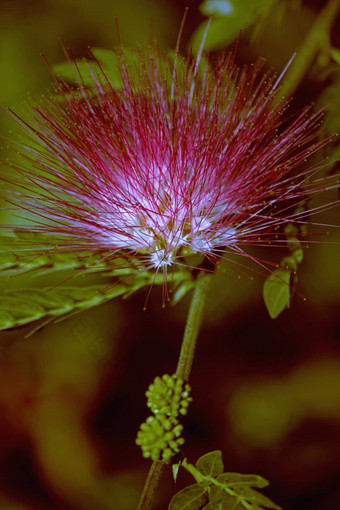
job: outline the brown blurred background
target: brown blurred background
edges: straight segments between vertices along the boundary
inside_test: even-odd
[[[131,510],[136,508],[149,465],[133,442],[139,425],[147,415],[144,392],[154,376],[174,372],[190,296],[175,307],[161,308],[160,290],[154,289],[146,311],[142,311],[146,290],[125,301],[114,301],[59,323],[50,325],[29,338],[24,338],[32,326],[0,334],[0,510]],[[222,449],[226,471],[255,472],[269,479],[272,485],[265,492],[286,510],[315,510],[340,508],[340,328],[339,305],[340,298],[339,235],[335,230],[327,243],[314,244],[307,250],[299,272],[298,290],[308,301],[295,296],[290,307],[276,321],[269,318],[261,298],[263,278],[257,275],[252,279],[214,275],[192,377],[194,401],[185,422],[186,437],[185,454],[192,462],[209,450]],[[40,53],[52,64],[64,60],[58,39],[62,38],[77,57],[87,55],[87,46],[113,48],[117,43],[114,18],[118,18],[123,41],[126,46],[143,45],[148,38],[150,17],[154,36],[163,49],[174,48],[185,4],[190,7],[181,47],[184,54],[193,31],[204,18],[198,9],[200,2],[161,0],[34,0],[0,0],[0,103],[21,113],[26,93],[39,97],[52,82]],[[325,2],[306,1],[286,12],[283,22],[268,18],[257,35],[246,31],[240,43],[239,62],[263,56],[280,71],[303,40],[310,25]],[[175,487],[169,473],[164,477],[155,510],[165,510],[172,494],[193,480],[182,472]],[[326,85],[311,73],[299,86],[296,105],[317,99]],[[41,286],[53,283],[52,278],[27,276],[0,280],[1,288]],[[15,126],[4,112],[0,118],[1,134],[10,139]],[[339,225],[339,213],[333,210],[322,215],[321,221]],[[268,252],[265,257],[280,261],[280,254]],[[333,45],[339,44],[334,28]],[[334,192],[328,200],[337,200]]]

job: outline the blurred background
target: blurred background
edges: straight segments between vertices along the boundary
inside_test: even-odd
[[[161,290],[152,290],[147,309],[143,311],[146,289],[124,301],[113,301],[43,329],[26,339],[33,325],[0,333],[0,510],[132,510],[136,507],[149,466],[134,442],[139,425],[148,415],[144,391],[155,376],[174,372],[190,297],[186,296],[176,307],[161,308]],[[194,401],[185,420],[186,440],[185,455],[194,463],[199,456],[214,449],[222,449],[226,471],[254,472],[268,478],[272,484],[264,492],[286,510],[315,510],[340,508],[340,267],[339,232],[333,230],[325,243],[310,244],[300,268],[297,288],[306,301],[296,295],[290,307],[276,321],[269,317],[262,300],[263,277],[254,274],[252,279],[215,275],[207,302],[206,319],[201,333],[191,381]],[[190,7],[181,43],[181,53],[186,54],[190,45],[195,45],[203,23],[210,13],[225,19],[212,33],[211,45],[213,57],[222,49],[228,49],[243,28],[238,54],[238,62],[249,62],[258,56],[266,57],[269,66],[281,71],[293,53],[303,46],[327,2],[322,0],[285,0],[266,2],[249,17],[249,6],[263,3],[247,0],[237,17],[229,17],[233,4],[227,1],[135,0],[0,0],[0,103],[22,113],[27,92],[39,98],[51,84],[51,77],[39,54],[44,53],[51,66],[64,60],[58,38],[71,48],[75,57],[87,56],[87,46],[113,49],[118,43],[115,21],[118,17],[122,41],[128,48],[145,44],[149,36],[151,18],[153,36],[164,50],[174,48],[185,5]],[[329,36],[322,39],[297,87],[293,109],[313,101],[321,106],[339,95],[339,18],[333,19],[329,26]],[[9,279],[1,277],[1,289],[46,286],[68,275],[63,273],[53,277],[25,275]],[[158,493],[155,510],[165,510],[172,494],[193,480],[182,471],[175,486],[168,471]],[[4,148],[17,127],[5,113],[0,114],[0,125]],[[339,104],[333,104],[326,115],[325,130],[334,133],[338,128]],[[339,224],[339,213],[333,209],[319,216],[320,223]],[[276,253],[265,255],[278,263],[280,256]],[[332,201],[338,198],[335,192],[325,199]],[[88,281],[93,284],[99,279],[92,276]],[[2,213],[3,224],[10,220]]]

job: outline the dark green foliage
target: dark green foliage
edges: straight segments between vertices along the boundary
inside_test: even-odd
[[[202,509],[204,504],[208,502],[207,490],[197,484],[193,484],[184,488],[173,497],[171,501],[169,506],[169,510],[198,510]]]
[[[171,303],[173,306],[180,302],[181,300],[188,292],[194,288],[194,280],[191,278],[184,279],[184,278],[180,281],[176,282],[172,292]],[[189,273],[185,273],[183,274],[188,274],[189,276]]]
[[[245,30],[255,22],[260,16],[265,15],[268,11],[278,0],[261,0],[257,1],[251,0],[205,0],[200,7],[201,12],[207,16],[213,16],[205,43],[205,47],[214,50],[224,48],[237,38],[240,30]],[[201,43],[206,28],[207,22],[203,22],[195,32],[191,40],[191,44],[195,53],[197,53]]]
[[[332,136],[332,143],[325,146],[323,150],[330,163],[327,167],[327,172],[333,171],[332,172],[336,173],[339,167],[340,151],[339,123],[340,113],[340,101],[339,97],[340,83],[340,51],[334,48],[331,53],[338,66],[336,70],[331,73],[330,78],[330,85],[324,89],[318,100],[317,105],[318,108],[325,108],[326,106],[323,127],[323,133],[327,136]]]
[[[265,479],[258,475],[249,474],[229,473],[224,473],[217,478],[220,483],[228,484],[234,487],[241,486],[248,486],[254,487],[263,488],[269,485],[269,482]]]
[[[211,477],[216,477],[222,473],[224,468],[222,457],[222,452],[218,450],[216,451],[210,452],[200,457],[196,463],[197,468],[203,475]]]
[[[233,473],[222,473],[224,468],[222,459],[222,455],[220,451],[214,451],[200,457],[196,463],[196,467],[190,464],[184,459],[182,464],[195,478],[197,483],[189,486],[177,493],[172,499],[169,506],[169,510],[256,510],[270,509],[277,510],[281,508],[268,498],[254,489],[253,487],[262,488],[268,486],[268,481],[258,475]]]
[[[156,275],[152,272],[147,271],[139,260],[131,257],[127,258],[117,255],[113,258],[104,257],[102,253],[79,253],[73,252],[63,253],[56,250],[47,251],[43,247],[44,235],[18,231],[13,232],[15,237],[3,237],[1,242],[0,263],[0,330],[8,329],[24,325],[46,317],[57,317],[96,306],[109,300],[120,296],[125,298],[142,288],[147,286],[164,284],[164,278],[161,272]],[[74,277],[97,273],[103,276],[110,278],[109,282],[93,286],[58,286],[52,289],[38,289],[28,288],[9,290],[9,277],[29,273],[35,276],[63,271],[74,271]],[[169,290],[173,290],[176,304],[192,287],[194,281],[190,272],[181,270],[169,275],[168,280]]]
[[[0,330],[8,329],[24,325],[45,317],[55,317],[62,316],[77,311],[81,311],[103,303],[118,296],[124,295],[129,289],[126,285],[121,284],[112,286],[102,284],[86,287],[57,287],[52,290],[46,289],[16,289],[5,293],[0,296]],[[134,291],[139,287],[144,286],[144,282],[135,282]]]
[[[58,63],[53,66],[53,70],[56,75],[69,83],[74,84],[79,81],[89,87],[93,86],[95,80],[104,81],[105,77],[110,81],[111,86],[119,89],[122,85],[122,80],[119,70],[121,66],[119,64],[120,54],[122,55],[126,64],[131,71],[138,60],[138,56],[136,52],[126,48],[117,50],[116,52],[100,48],[94,48],[90,51],[94,56],[96,60],[78,59]]]
[[[84,58],[61,62],[53,66],[53,70],[58,78],[60,78],[71,84],[76,84],[79,82],[91,88],[97,79],[102,84],[106,78],[112,87],[116,89],[123,88],[122,71],[128,70],[131,80],[135,77],[137,80],[140,72],[140,52],[123,47],[113,51],[101,48],[94,48],[90,50],[95,59],[89,60]],[[167,58],[160,58],[160,64],[165,76],[168,75],[169,88],[172,82],[172,75],[171,66],[175,59],[175,53],[169,50]],[[177,76],[179,84],[184,79],[184,76]],[[183,56],[177,56],[177,59],[185,60]],[[203,61],[204,65],[208,65],[205,59]]]
[[[1,237],[0,242],[1,249],[0,254],[0,276],[8,276],[22,274],[34,271],[35,276],[61,270],[77,269],[89,272],[97,272],[113,268],[110,264],[100,253],[96,254],[88,252],[82,254],[77,252],[70,252],[64,253],[56,248],[54,249],[46,249],[46,237],[42,234],[33,234],[25,231],[15,230],[12,237]],[[116,258],[114,262],[117,266],[119,261]],[[49,242],[52,242],[52,238],[48,237]]]
[[[289,271],[281,269],[276,269],[266,280],[263,287],[263,298],[269,314],[272,319],[277,318],[284,309],[289,307],[290,301],[290,288],[289,286],[291,275]]]
[[[3,330],[21,326],[48,316],[53,317],[62,316],[77,311],[81,311],[101,304],[119,296],[125,298],[143,287],[151,285],[163,285],[163,274],[156,278],[152,273],[144,272],[131,278],[124,279],[124,281],[119,281],[86,287],[69,287],[59,286],[50,290],[49,288],[43,289],[17,289],[4,292],[3,287],[0,296],[0,330]],[[182,273],[178,273],[178,282]]]
[[[284,257],[281,261],[280,268],[273,271],[269,277],[265,280],[263,288],[263,298],[269,314],[272,319],[277,318],[285,308],[289,308],[290,304],[291,290],[292,283],[296,283],[297,279],[296,273],[299,265],[303,260],[303,249],[298,235],[306,235],[307,226],[303,225],[298,226],[290,222],[284,229],[287,239],[287,246],[289,251],[289,255]]]
[[[63,80],[72,85],[82,84],[89,88],[93,88],[97,79],[101,84],[107,79],[110,84],[115,90],[123,87],[123,81],[122,77],[127,70],[129,76],[129,80],[132,85],[135,79],[137,84],[141,73],[146,71],[141,68],[141,60],[143,60],[143,51],[133,50],[123,47],[112,51],[101,48],[91,48],[90,52],[95,59],[90,60],[85,58],[66,61],[57,64],[52,68],[58,79]],[[186,79],[187,58],[169,49],[164,56],[157,55],[157,61],[155,58],[155,65],[158,61],[163,77],[171,91],[173,84],[173,77],[175,76],[175,89],[183,87]],[[208,58],[203,54],[197,72],[199,77],[205,76],[206,71],[210,69],[210,64]],[[174,66],[176,66],[176,74],[173,74]],[[149,49],[154,52],[154,47]]]

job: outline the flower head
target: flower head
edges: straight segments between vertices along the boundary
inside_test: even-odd
[[[127,65],[123,52],[119,54],[120,87],[115,89],[106,74],[89,64],[92,81],[91,86],[85,85],[79,73],[76,89],[57,81],[56,94],[44,102],[31,104],[31,118],[28,124],[18,119],[31,136],[24,148],[22,164],[17,169],[24,179],[7,188],[5,198],[30,214],[33,221],[30,230],[52,236],[51,245],[57,244],[59,249],[84,251],[99,250],[109,255],[135,254],[150,268],[166,270],[168,266],[181,262],[186,254],[219,255],[225,249],[241,254],[245,245],[283,243],[286,234],[280,232],[280,227],[290,221],[305,222],[306,211],[296,212],[297,205],[335,184],[314,179],[319,166],[307,167],[305,161],[326,142],[318,142],[321,114],[313,114],[309,108],[286,118],[287,102],[277,99],[278,79],[272,71],[263,72],[263,60],[239,70],[234,64],[232,55],[213,70],[197,62],[176,58],[174,66],[160,56],[156,48],[150,48],[145,52],[140,52],[131,67]]]

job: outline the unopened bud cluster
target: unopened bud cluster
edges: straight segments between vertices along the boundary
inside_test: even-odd
[[[153,460],[161,460],[166,463],[168,463],[174,455],[180,451],[180,447],[184,444],[184,440],[181,436],[183,427],[176,419],[170,418],[166,418],[164,414],[159,414],[156,416],[151,416],[147,418],[146,422],[142,424],[137,435],[136,444],[142,448],[143,456],[146,458],[150,458]]]
[[[190,396],[190,385],[184,383],[183,379],[166,374],[161,377],[156,377],[153,383],[151,384],[146,392],[147,400],[148,398],[147,405],[151,410],[155,414],[161,413],[173,417],[177,418],[179,414],[183,415],[187,414],[187,410],[189,405],[192,400]]]
[[[166,463],[170,462],[171,458],[179,452],[184,440],[181,436],[183,427],[178,420],[187,413],[188,406],[192,400],[190,396],[190,386],[175,375],[166,374],[161,377],[156,377],[154,381],[149,387],[146,393],[147,399],[147,405],[153,413],[141,426],[137,435],[136,444],[141,446],[144,457],[154,460],[161,460]]]

